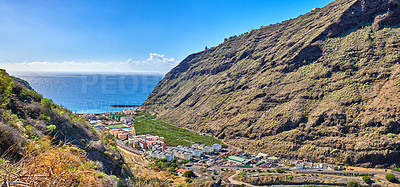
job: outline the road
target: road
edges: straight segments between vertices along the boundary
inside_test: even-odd
[[[312,173],[329,174],[333,174],[350,173],[355,173],[370,174],[375,174],[373,175],[381,174],[385,174],[383,175],[389,174],[393,174],[397,177],[399,178],[400,177],[400,173],[398,172],[389,172],[371,171],[352,171],[344,170],[340,171],[332,170],[326,170],[308,169],[309,170],[305,169],[301,170],[292,170],[293,172],[306,173]]]
[[[115,140],[116,143],[118,148],[123,149],[132,153],[139,155],[144,155],[144,152],[143,152],[139,150],[134,149],[128,146],[121,141],[119,140]]]
[[[233,178],[239,174],[240,172],[241,171],[236,171],[236,173],[228,178],[228,180],[231,184],[242,185],[253,187],[255,186],[247,183],[244,183],[244,182],[233,179]]]

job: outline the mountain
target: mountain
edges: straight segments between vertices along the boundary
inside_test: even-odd
[[[288,158],[305,158],[315,161],[363,166],[387,166],[399,162],[400,150],[400,67],[399,62],[400,8],[398,0],[337,0],[322,8],[315,8],[311,12],[293,19],[264,27],[236,36],[232,36],[217,46],[188,56],[176,67],[169,72],[149,96],[144,105],[146,109],[157,113],[159,117],[176,125],[218,137],[227,143],[254,152],[263,152]]]
[[[15,182],[26,182],[30,185],[35,186],[78,186],[89,184],[95,186],[112,186],[117,185],[119,178],[124,179],[133,175],[124,160],[109,139],[102,139],[100,134],[95,130],[89,126],[85,120],[74,114],[69,110],[53,103],[51,99],[44,98],[30,87],[28,82],[8,75],[5,70],[0,70],[0,166],[0,177],[2,181]],[[41,177],[31,177],[36,175]]]

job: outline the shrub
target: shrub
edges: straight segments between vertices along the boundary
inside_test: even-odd
[[[183,174],[184,177],[189,178],[194,177],[194,172],[191,170],[187,171]]]
[[[396,182],[398,180],[396,176],[393,174],[388,174],[384,177],[389,181],[392,182]]]
[[[362,178],[365,183],[370,183],[371,182],[371,178],[368,176],[363,176]]]
[[[361,187],[361,184],[359,182],[355,181],[350,181],[347,183],[347,187]]]
[[[188,160],[184,159],[180,162],[178,163],[181,164],[185,164],[189,162]]]
[[[289,180],[293,180],[294,176],[291,175],[289,176],[288,177]]]
[[[280,168],[276,168],[276,172],[281,173],[282,171]]]
[[[52,132],[56,129],[56,126],[54,125],[49,125],[48,124],[47,129]]]
[[[396,135],[392,133],[388,133],[387,136],[389,138],[395,138],[396,136]]]

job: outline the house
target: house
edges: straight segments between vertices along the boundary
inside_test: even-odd
[[[148,147],[146,141],[141,139],[135,139],[134,142],[135,140],[135,144],[144,149],[148,149]]]
[[[183,168],[176,170],[176,171],[179,176],[183,176],[184,173],[191,170],[186,169],[181,169]]]
[[[161,145],[155,144],[157,145],[154,145],[150,147],[152,151],[159,150],[161,150],[162,152],[163,148]]]
[[[121,117],[120,120],[122,122],[125,124],[132,123],[133,121],[133,117],[131,116],[124,116],[126,117]]]
[[[197,143],[193,143],[191,147],[194,148],[199,149],[198,146],[199,148],[199,144]]]
[[[297,169],[305,169],[304,165],[302,164],[296,164],[295,167]]]
[[[132,142],[131,141],[135,144],[139,146],[144,149],[151,149],[152,151],[159,150],[165,150],[166,148],[166,144],[164,143],[164,139],[165,138],[156,136],[148,135],[139,135],[134,137],[128,141]]]
[[[120,129],[111,129],[110,132],[112,135],[120,139],[120,140],[124,140],[123,141],[128,139],[128,137],[129,133],[119,128]]]
[[[270,155],[262,153],[258,153],[257,157],[258,156],[261,158],[266,158]]]
[[[182,159],[189,160],[193,159],[192,158],[192,153],[188,152],[184,152],[183,155]]]
[[[198,149],[194,149],[192,152],[193,156],[197,157],[201,157],[202,153],[203,153],[202,150]]]
[[[178,149],[175,153],[174,151],[174,156],[178,158],[181,158],[182,160],[183,156],[183,151],[179,150]]]
[[[124,132],[119,132],[118,134],[117,132],[117,137],[121,140],[123,141],[128,139],[128,133]]]
[[[230,161],[232,161],[238,164],[244,164],[246,161],[246,159],[236,156],[229,156],[228,159]]]
[[[304,166],[305,168],[309,168],[309,169],[313,168],[313,163],[311,162],[304,162]]]
[[[125,115],[133,115],[134,114],[134,110],[132,109],[124,109],[123,112]]]
[[[169,153],[167,153],[166,152],[165,157],[169,163],[171,161],[174,159],[174,155]]]
[[[272,156],[268,158],[267,157],[267,161],[273,163],[275,163],[279,161],[279,158],[275,157],[276,156]]]
[[[92,120],[93,119],[89,120],[89,123],[93,125],[94,124],[100,124],[103,122],[100,120],[94,119]]]
[[[213,150],[212,146],[209,146],[207,145],[203,147],[203,153],[209,153],[213,152]]]
[[[199,144],[197,147],[197,149],[199,149],[203,150],[206,145],[204,144]]]
[[[212,143],[212,148],[214,152],[220,152],[222,148],[222,145],[218,143],[214,143],[213,145]]]
[[[158,151],[152,151],[150,154],[150,156],[158,159],[159,157],[160,152]]]

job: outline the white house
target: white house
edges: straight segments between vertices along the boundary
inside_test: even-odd
[[[120,121],[126,124],[134,122],[133,121],[133,117],[132,116],[128,116],[126,117],[122,117],[121,116]]]
[[[189,152],[184,152],[183,155],[183,159],[190,160],[192,159],[192,154]]]
[[[193,156],[197,157],[201,157],[202,153],[203,153],[202,150],[198,149],[194,149],[192,153],[193,153]]]
[[[198,149],[199,145],[198,143],[193,143],[191,147],[194,148]]]
[[[174,159],[174,155],[169,153],[167,153],[164,155],[168,162],[172,161]]]
[[[196,147],[199,149],[202,149],[203,150],[206,145],[204,144],[200,144]]]
[[[214,151],[215,152],[220,152],[222,148],[222,145],[218,143],[214,143],[213,145],[212,143],[212,147]]]
[[[207,145],[203,147],[203,153],[209,153],[213,152],[212,146],[209,146]]]

